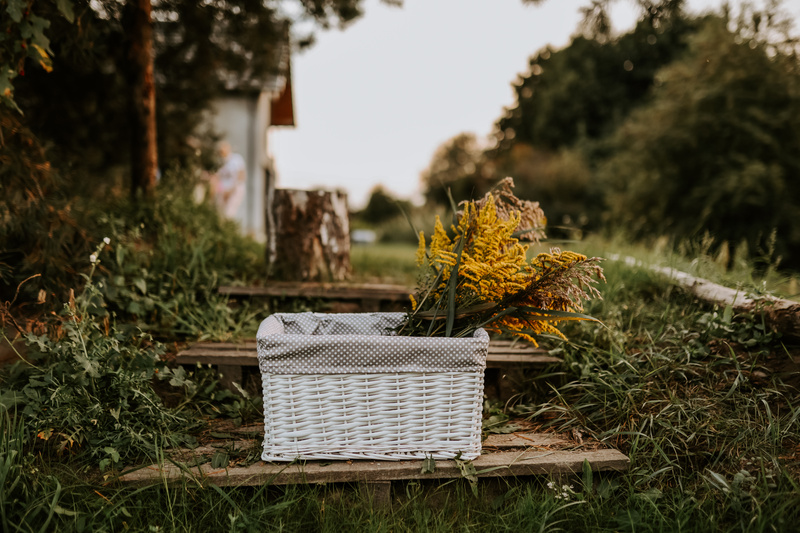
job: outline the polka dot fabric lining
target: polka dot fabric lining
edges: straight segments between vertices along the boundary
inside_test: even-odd
[[[414,337],[399,336],[390,331],[402,322],[403,313],[320,314],[308,312],[295,314],[275,314],[262,321],[257,334],[259,365],[262,373],[287,374],[337,374],[403,372],[480,372],[484,370],[489,338],[484,329],[478,329],[471,338]]]

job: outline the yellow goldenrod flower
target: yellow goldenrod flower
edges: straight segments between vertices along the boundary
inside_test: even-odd
[[[419,235],[419,243],[418,248],[416,254],[416,263],[418,267],[423,265],[426,255],[426,246],[424,232],[420,230]]]
[[[451,227],[453,238],[449,236],[438,216],[429,242],[427,267],[425,262],[426,246],[424,233],[420,231],[417,264],[429,270],[421,277],[422,283],[415,297],[411,297],[412,311],[437,309],[437,314],[455,313],[456,321],[464,320],[459,336],[467,333],[478,324],[484,324],[488,331],[511,333],[536,344],[534,335],[549,334],[565,338],[555,325],[564,320],[585,320],[583,316],[556,315],[545,312],[537,313],[535,309],[564,312],[573,312],[581,309],[582,298],[600,295],[593,286],[594,278],[604,279],[596,260],[574,252],[554,248],[528,261],[526,255],[528,249],[514,236],[524,222],[524,230],[536,230],[534,237],[543,236],[544,217],[537,204],[519,201],[508,189],[508,179],[497,200],[489,193],[482,200],[463,203],[457,219]],[[444,328],[431,328],[429,322],[408,328],[409,334],[443,333]],[[455,283],[455,302],[448,298]],[[422,308],[416,300],[423,295]],[[521,208],[526,206],[528,211],[524,217]]]

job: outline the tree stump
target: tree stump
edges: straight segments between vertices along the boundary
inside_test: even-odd
[[[349,218],[346,193],[341,192],[276,189],[274,193],[273,215],[275,231],[274,259],[271,263],[271,276],[277,279],[292,281],[344,281],[351,272],[350,257]]]

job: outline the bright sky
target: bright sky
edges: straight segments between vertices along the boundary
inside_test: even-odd
[[[278,169],[278,188],[346,189],[351,207],[360,208],[365,204],[371,189],[380,183],[397,196],[411,199],[420,193],[420,173],[427,167],[436,148],[456,134],[468,131],[485,138],[505,107],[514,104],[511,82],[527,70],[529,56],[548,44],[558,48],[567,45],[581,18],[578,8],[589,4],[591,0],[549,0],[538,6],[523,5],[521,0],[405,0],[403,8],[390,7],[375,0],[366,0],[366,15],[343,31],[319,32],[314,47],[293,57],[292,72],[296,122],[296,129],[276,128],[270,137],[270,148]],[[632,27],[637,16],[631,0],[619,0],[614,3],[613,19],[616,31]],[[689,0],[690,10],[701,10],[721,3],[713,0]]]

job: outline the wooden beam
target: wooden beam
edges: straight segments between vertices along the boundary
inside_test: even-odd
[[[207,463],[191,468],[174,464],[154,465],[129,471],[118,478],[121,483],[132,486],[147,486],[157,484],[179,485],[187,481],[220,486],[258,486],[266,484],[279,485],[306,483],[343,483],[356,482],[365,483],[401,480],[436,480],[460,478],[462,473],[455,461],[436,461],[435,471],[427,474],[421,474],[421,461],[344,461],[291,463],[287,464],[259,462],[245,467],[214,468]],[[612,449],[579,451],[547,450],[507,451],[483,455],[471,462],[478,472],[478,478],[566,474],[581,472],[584,461],[588,461],[593,471],[624,471],[628,468],[629,460],[624,454]]]
[[[249,340],[242,343],[196,343],[181,351],[176,355],[175,362],[179,364],[203,364],[224,365],[257,366],[257,347],[255,341]],[[501,346],[493,347],[491,342],[487,358],[487,368],[504,368],[510,366],[556,364],[562,362],[558,357],[548,355],[546,351],[533,348],[515,350],[505,349]]]
[[[400,302],[409,303],[409,296],[414,290],[405,286],[397,285],[375,284],[327,283],[319,282],[272,282],[267,285],[260,287],[245,287],[221,286],[218,290],[219,294],[235,297],[295,297],[354,300],[374,300]]]

